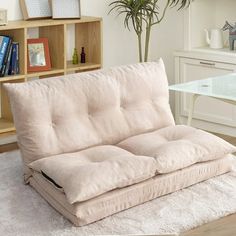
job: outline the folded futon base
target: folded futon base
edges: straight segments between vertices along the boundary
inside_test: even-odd
[[[184,169],[167,174],[158,175],[152,178],[137,184],[122,188],[113,190],[92,199],[82,202],[73,204],[69,204],[63,191],[56,188],[53,184],[46,180],[44,176],[38,172],[34,172],[31,178],[29,179],[30,185],[34,187],[48,202],[50,204],[73,223],[77,226],[82,226],[99,220],[118,212],[138,205],[161,196],[171,193],[208,179],[215,176],[223,174],[231,170],[231,156],[226,157],[218,160],[195,164]]]
[[[164,195],[184,188],[218,175],[225,173],[230,170],[230,165],[229,155],[236,152],[236,147],[230,144],[216,136],[195,128],[182,125],[176,125],[169,104],[168,82],[163,61],[161,59],[157,62],[142,63],[85,73],[63,76],[56,79],[49,79],[37,81],[30,83],[16,83],[4,84],[10,99],[18,141],[25,167],[25,181],[30,183],[52,206],[78,226],[82,226]]]

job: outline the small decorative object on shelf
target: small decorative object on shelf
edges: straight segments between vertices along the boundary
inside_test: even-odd
[[[211,47],[209,48],[216,49],[220,49],[224,47],[223,37],[222,30],[220,29],[211,29],[210,32],[206,29],[205,28],[206,38],[207,44]]]
[[[28,67],[28,72],[35,72],[46,71],[51,70],[51,63],[50,59],[49,48],[48,39],[46,38],[40,38],[36,39],[29,39],[27,40],[28,54],[28,64],[27,69]]]
[[[224,31],[229,30],[229,46],[230,50],[234,50],[234,42],[236,39],[236,22],[234,25],[230,24],[227,20],[226,22],[222,29]]]
[[[72,59],[72,64],[78,64],[78,59],[79,61],[78,56],[77,49],[75,48],[74,47],[74,51]]]
[[[4,9],[0,8],[0,26],[3,25],[7,25],[8,21],[7,14],[7,9]]]
[[[86,56],[85,52],[84,47],[82,47],[81,56],[81,61],[79,62],[83,63],[86,63]]]
[[[48,0],[20,0],[20,4],[24,20],[27,20],[39,18],[51,18],[52,16],[50,5]]]
[[[52,14],[53,19],[71,19],[75,18],[76,19],[81,18],[81,13],[80,0],[51,0]]]

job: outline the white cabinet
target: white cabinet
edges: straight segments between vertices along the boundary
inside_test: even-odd
[[[229,50],[227,40],[228,36],[228,32],[224,32],[225,46],[223,49],[210,49],[206,42],[206,38],[204,29],[222,28],[226,20],[232,23],[236,22],[235,12],[236,6],[236,0],[195,0],[185,12],[184,23],[184,51],[179,51],[175,53],[175,84],[179,83],[183,83],[188,81],[197,80],[213,76],[217,76],[226,74],[236,72],[236,43],[234,52]],[[196,127],[214,132],[222,133],[234,136],[236,137],[236,107],[212,98],[199,97],[196,102],[195,113],[194,113],[192,125]],[[175,116],[177,123],[186,124],[189,104],[190,95],[182,94],[176,92],[175,103]]]
[[[195,107],[195,111],[193,117],[194,119],[192,124],[196,127],[214,132],[224,133],[230,135],[236,136],[236,106],[231,105],[226,103],[212,98],[206,97],[199,97],[196,103]],[[236,64],[231,63],[227,63],[219,61],[219,58],[212,58],[207,55],[197,55],[192,52],[180,52],[176,54],[175,63],[176,74],[175,83],[182,83],[195,80],[203,79],[209,77],[223,75],[231,73],[236,70]],[[176,93],[175,105],[176,109],[175,116],[177,123],[186,124],[186,120],[188,115],[189,101],[191,95],[182,93]],[[210,59],[216,59],[214,60],[208,60]],[[229,57],[229,61],[231,61]]]

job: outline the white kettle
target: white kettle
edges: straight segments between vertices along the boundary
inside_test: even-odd
[[[206,34],[206,40],[208,44],[209,46],[210,44],[210,48],[215,49],[220,49],[224,47],[223,37],[222,30],[220,29],[211,29],[210,31],[210,35],[209,37],[209,32],[206,28],[205,30]]]

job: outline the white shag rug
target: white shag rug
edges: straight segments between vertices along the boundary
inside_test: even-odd
[[[0,154],[0,235],[9,236],[67,236],[106,235],[146,235],[175,234],[198,226],[236,212],[236,163],[233,171],[224,175],[217,177],[177,192],[154,200],[144,204],[122,212],[90,225],[78,228],[74,226],[57,212],[32,188],[23,184],[22,175],[22,166],[19,151]]]

